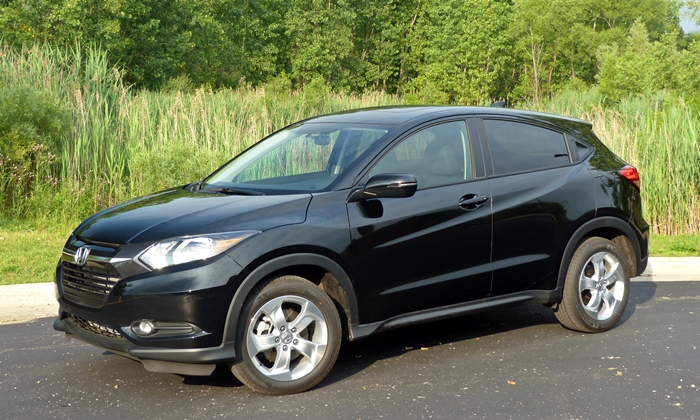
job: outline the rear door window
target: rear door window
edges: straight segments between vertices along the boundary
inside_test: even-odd
[[[537,126],[519,122],[503,120],[494,120],[484,119],[483,124],[485,129],[492,158],[494,174],[498,175],[543,169],[565,165],[571,162],[566,144],[566,141],[562,133]]]

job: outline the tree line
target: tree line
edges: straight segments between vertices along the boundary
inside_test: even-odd
[[[83,46],[98,45],[107,52],[111,64],[123,70],[124,81],[140,89],[184,89],[201,86],[232,87],[244,84],[280,90],[301,88],[313,83],[340,92],[380,91],[403,94],[408,102],[480,104],[494,99],[537,100],[566,86],[598,86],[610,99],[657,88],[686,91],[700,87],[700,43],[691,36],[684,35],[679,24],[680,0],[217,0],[0,0],[0,37],[15,49],[38,42]],[[691,11],[697,10],[697,2],[690,1]]]

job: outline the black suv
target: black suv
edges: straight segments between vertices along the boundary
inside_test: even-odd
[[[313,118],[288,126],[251,147],[201,181],[157,193],[104,210],[83,222],[68,239],[55,274],[60,310],[54,328],[76,338],[142,362],[148,371],[208,376],[218,364],[227,364],[238,378],[253,389],[270,394],[298,393],[316,385],[333,367],[342,339],[353,340],[392,328],[533,302],[551,307],[563,326],[576,331],[601,332],[616,325],[629,301],[630,277],[640,274],[647,265],[648,225],[642,217],[638,171],[618,158],[595,137],[590,123],[566,117],[506,109],[467,107],[390,107],[350,111]]]

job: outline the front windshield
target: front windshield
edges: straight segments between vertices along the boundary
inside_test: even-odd
[[[388,132],[388,127],[359,124],[319,123],[300,123],[281,130],[243,153],[206,179],[204,189],[212,188],[249,189],[265,193],[276,190],[306,192],[318,191],[326,188],[373,144]]]

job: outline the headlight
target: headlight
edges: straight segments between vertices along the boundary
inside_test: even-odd
[[[156,243],[151,246],[137,258],[152,269],[156,269],[198,260],[209,258],[217,255],[223,252],[249,237],[260,231],[238,231],[232,232],[170,239]]]

